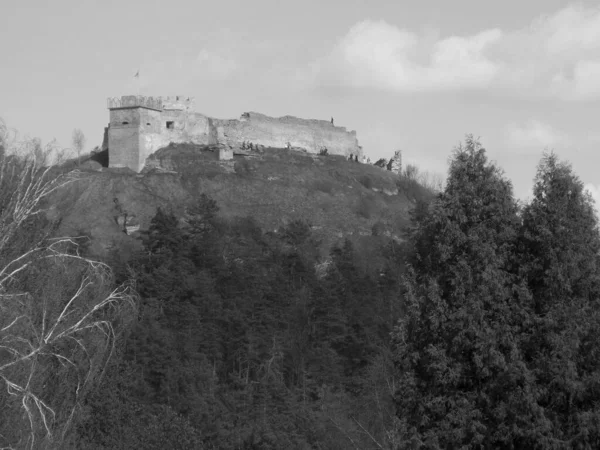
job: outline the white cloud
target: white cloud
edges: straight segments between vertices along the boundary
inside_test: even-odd
[[[567,135],[560,131],[554,129],[550,126],[537,120],[531,120],[522,125],[512,124],[508,125],[507,134],[509,144],[520,149],[528,149],[540,151],[546,148],[551,149],[555,146],[565,145],[568,141]]]
[[[440,37],[429,33],[418,33],[398,27],[385,21],[366,20],[356,24],[339,40],[330,53],[312,65],[310,73],[314,84],[408,91],[468,89],[506,89],[528,95],[551,96],[566,100],[585,100],[600,97],[600,8],[588,8],[578,5],[572,5],[554,13],[534,19],[528,27],[516,30],[487,29],[473,35]]]
[[[340,82],[351,87],[370,87],[399,90],[424,90],[487,85],[495,75],[496,66],[482,55],[482,49],[500,37],[500,32],[496,30],[487,31],[471,37],[452,37],[431,43],[412,32],[400,29],[383,21],[373,21],[367,20],[357,24],[341,39],[328,57],[316,63],[314,68],[316,77],[322,82],[336,84]],[[423,52],[427,53],[429,61],[427,65],[418,62]]]

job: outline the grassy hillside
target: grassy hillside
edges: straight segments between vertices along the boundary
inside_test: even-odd
[[[130,237],[123,232],[117,218],[125,214],[142,229],[147,228],[158,207],[166,208],[179,217],[187,206],[203,192],[216,200],[224,217],[252,215],[264,229],[275,231],[296,219],[303,219],[312,225],[314,235],[321,240],[323,253],[342,237],[349,237],[364,251],[374,247],[380,236],[391,236],[401,240],[403,228],[408,224],[410,210],[418,198],[428,198],[433,194],[417,184],[374,166],[352,162],[340,156],[320,156],[284,149],[268,149],[250,156],[236,155],[233,161],[219,162],[213,149],[189,145],[173,145],[157,152],[152,159],[151,168],[140,174],[118,169],[84,170],[84,178],[53,198],[55,215],[63,217],[59,230],[63,234],[85,234],[91,236],[93,253],[103,255],[116,245],[124,255],[139,244],[133,233]]]

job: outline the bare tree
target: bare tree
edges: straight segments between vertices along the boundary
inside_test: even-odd
[[[443,190],[445,179],[443,175],[437,172],[433,172],[428,170],[422,171],[415,164],[407,164],[404,168],[402,174],[407,179],[417,182],[423,186],[437,193]]]
[[[80,255],[77,237],[49,238],[34,238],[30,230],[36,219],[41,219],[47,199],[81,178],[79,171],[62,172],[55,167],[39,164],[39,152],[23,153],[23,149],[35,149],[39,146],[21,143],[9,146],[0,156],[0,389],[0,420],[0,448],[64,448],[65,439],[85,395],[101,376],[105,366],[113,351],[118,331],[114,321],[117,316],[131,317],[123,308],[136,308],[135,293],[132,285],[115,286],[109,266]],[[6,138],[1,143],[6,147]]]
[[[72,137],[72,145],[77,154],[78,167],[80,164],[80,159],[81,153],[85,147],[86,139],[84,133],[78,128],[73,130]]]

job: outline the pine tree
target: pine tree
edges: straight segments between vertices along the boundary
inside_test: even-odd
[[[178,225],[178,220],[172,212],[165,212],[160,206],[152,220],[148,230],[141,233],[144,239],[144,245],[147,251],[153,254],[158,254],[167,252],[177,254],[181,247],[183,238],[182,233]]]

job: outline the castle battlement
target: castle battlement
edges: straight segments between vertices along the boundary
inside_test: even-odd
[[[161,97],[163,109],[174,110],[193,110],[194,104],[194,97],[176,96],[168,96],[166,97]]]
[[[130,96],[113,97],[107,98],[107,108],[110,109],[124,108],[141,107],[157,110],[163,110],[163,102],[161,97],[156,97],[136,95],[128,95]]]

